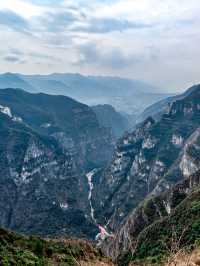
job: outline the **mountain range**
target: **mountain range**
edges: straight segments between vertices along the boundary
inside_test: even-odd
[[[41,92],[56,95],[63,95],[71,97],[90,106],[101,104],[110,104],[118,111],[133,114],[139,114],[148,106],[171,95],[171,94],[164,92],[162,93],[160,89],[146,83],[140,81],[116,77],[92,76],[85,76],[78,74],[67,74],[56,73],[48,75],[26,75],[10,73],[0,74],[0,88],[18,88],[23,89],[29,92]]]
[[[9,229],[29,235],[34,234],[46,237],[72,237],[86,238],[94,241],[97,234],[102,230],[104,237],[96,238],[98,246],[106,256],[112,258],[115,264],[122,266],[138,264],[153,263],[164,265],[166,257],[171,255],[169,250],[175,233],[177,238],[181,238],[178,248],[190,247],[196,243],[200,237],[199,224],[200,219],[199,208],[200,196],[199,192],[200,178],[200,85],[195,85],[183,94],[168,98],[148,108],[134,130],[130,130],[128,121],[110,105],[99,105],[90,107],[66,96],[50,95],[43,93],[31,93],[21,89],[9,88],[0,90],[0,226]],[[6,236],[10,233],[3,231]]]

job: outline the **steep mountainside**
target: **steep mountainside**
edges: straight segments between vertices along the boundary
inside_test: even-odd
[[[40,134],[54,137],[60,144],[62,148],[69,149],[75,152],[79,148],[79,154],[85,165],[86,161],[88,164],[93,163],[102,164],[110,158],[112,143],[110,132],[109,130],[100,126],[95,114],[91,108],[68,97],[62,96],[53,96],[41,93],[39,94],[30,94],[20,90],[6,89],[4,90],[0,90],[0,105],[7,107],[18,117],[20,117],[23,123],[29,126]],[[106,150],[104,147],[106,144]]]
[[[27,265],[54,266],[58,265],[69,266],[100,266],[98,265],[107,266],[111,266],[113,265],[108,259],[104,258],[100,252],[96,249],[88,242],[79,240],[65,239],[46,240],[36,237],[27,237],[11,232],[9,232],[3,229],[0,229],[0,265],[4,266],[11,265]]]
[[[156,196],[154,195],[149,195],[134,211],[130,213],[124,224],[118,232],[116,233],[115,238],[108,241],[104,243],[103,248],[105,248],[105,252],[114,258],[116,258],[120,255],[124,260],[129,260],[125,257],[130,257],[131,252],[135,251],[137,246],[139,250],[143,244],[141,241],[139,246],[138,237],[148,230],[148,227],[157,221],[165,219],[170,219],[170,215],[176,211],[177,206],[182,203],[185,199],[189,200],[188,199],[193,192],[199,188],[200,184],[200,173],[199,171],[187,178],[179,182],[174,186],[163,193]],[[149,255],[146,249],[142,256],[146,257],[151,256],[149,252]],[[185,225],[184,222],[180,228],[184,229]],[[150,245],[148,248],[151,253]],[[173,220],[171,221],[171,225],[173,225]],[[160,238],[156,236],[157,241]],[[200,201],[200,197],[196,199]],[[186,245],[189,243],[183,243]],[[172,226],[170,230],[168,231],[172,230]],[[153,250],[153,244],[152,247]]]
[[[154,118],[155,120],[159,120],[162,116],[163,114],[167,112],[170,107],[170,104],[177,100],[175,98],[180,96],[175,96],[173,97],[169,97],[160,101],[159,101],[148,107],[137,117],[136,122],[136,123],[140,123],[145,120],[150,116]]]
[[[108,105],[95,105],[97,106],[93,106],[92,108],[96,115],[100,124],[105,127],[110,128],[112,129],[113,134],[116,138],[121,137],[124,133],[124,132],[130,128],[130,126],[129,122],[127,118],[116,111],[112,106]]]
[[[25,233],[35,233],[43,235],[51,235],[64,234],[80,236],[94,237],[97,231],[93,224],[89,199],[90,187],[86,175],[89,170],[94,167],[102,167],[109,160],[112,149],[112,140],[107,129],[100,127],[94,113],[90,108],[71,99],[63,96],[50,96],[43,94],[30,94],[20,90],[7,89],[0,91],[0,161],[1,165],[0,174],[0,222],[1,226]]]
[[[111,164],[103,174],[100,172],[95,175],[93,180],[95,185],[92,197],[95,218],[102,224],[107,225],[108,230],[116,232],[126,221],[128,215],[133,212],[140,202],[151,195],[158,195],[173,186],[174,184],[196,172],[200,168],[199,157],[198,157],[200,145],[200,132],[199,128],[200,120],[200,86],[195,86],[185,98],[175,101],[171,106],[168,112],[162,116],[161,120],[156,122],[150,117],[132,133],[127,134],[119,141]],[[98,202],[94,199],[100,199]]]
[[[122,249],[124,241],[128,244],[125,249],[118,250],[121,255],[118,259],[118,265],[127,265],[131,261],[137,261],[141,264],[145,261],[161,263],[159,264],[164,266],[164,262],[168,256],[179,253],[185,249],[190,251],[199,245],[200,229],[199,231],[200,219],[200,171],[179,183],[173,188],[162,195],[148,199],[136,210],[135,214],[131,214],[126,224],[127,231],[126,236],[121,232],[121,236],[118,234],[123,242],[115,241],[115,243],[120,243]],[[123,230],[125,233],[125,226]]]

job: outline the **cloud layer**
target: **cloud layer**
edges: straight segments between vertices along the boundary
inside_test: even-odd
[[[92,1],[86,0],[46,0],[42,1],[36,0],[7,0],[0,4],[0,33],[3,37],[0,43],[0,72],[9,71],[31,73],[70,72],[80,72],[84,74],[113,75],[123,76],[148,81],[169,90],[182,89],[192,84],[200,81],[198,70],[200,65],[198,44],[200,40],[199,28],[200,24],[199,14],[200,10],[199,0],[167,0],[163,1],[157,0],[96,0]]]

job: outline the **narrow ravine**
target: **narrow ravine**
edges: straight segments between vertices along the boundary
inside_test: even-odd
[[[89,189],[88,198],[90,206],[90,214],[93,221],[97,226],[98,227],[100,232],[96,235],[95,239],[97,242],[97,246],[100,246],[102,241],[107,237],[113,237],[113,235],[109,233],[108,233],[106,228],[109,222],[104,226],[100,226],[102,225],[98,224],[96,219],[95,218],[94,213],[94,209],[92,203],[92,192],[94,187],[93,182],[93,176],[97,173],[98,169],[93,169],[93,170],[87,173],[86,175],[88,182]]]
[[[93,169],[93,170],[87,173],[86,176],[88,181],[89,189],[88,198],[90,206],[90,213],[91,217],[95,224],[97,223],[97,222],[94,216],[94,209],[92,203],[92,193],[94,186],[92,181],[93,177],[97,171],[97,169]]]

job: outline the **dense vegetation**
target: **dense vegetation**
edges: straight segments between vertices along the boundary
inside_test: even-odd
[[[11,232],[9,232],[3,229],[0,229],[0,265],[4,266],[17,265],[23,265],[46,266],[57,265],[68,266],[79,265],[78,262],[83,261],[89,264],[89,262],[102,261],[104,260],[100,252],[95,249],[91,244],[85,241],[75,240],[46,240],[36,237],[27,237]]]
[[[173,210],[172,214],[155,222],[141,232],[138,238],[137,246],[135,252],[131,254],[130,252],[123,255],[119,260],[119,265],[123,266],[127,265],[131,261],[142,263],[147,262],[154,263],[160,265],[162,261],[163,261],[173,253],[178,252],[182,249],[191,249],[200,243],[200,189],[199,187],[194,190],[192,194],[185,199]]]

